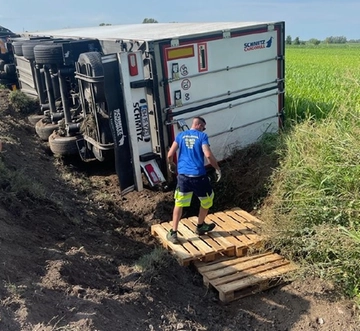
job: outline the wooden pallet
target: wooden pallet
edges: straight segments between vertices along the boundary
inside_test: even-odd
[[[258,219],[250,214],[239,208],[232,208],[234,209],[208,215],[208,219],[216,224],[216,232],[221,235],[235,245],[235,256],[245,256],[250,248],[259,248],[263,242],[263,239],[260,234],[262,222]]]
[[[182,219],[179,224],[178,229],[178,237],[180,241],[180,245],[174,245],[166,239],[166,235],[172,227],[171,222],[166,222],[151,226],[151,234],[159,239],[165,248],[171,251],[175,254],[182,265],[187,265],[192,261],[200,260],[205,262],[212,261],[223,256],[244,256],[250,247],[256,247],[263,241],[259,233],[261,226],[261,221],[239,208],[234,209],[219,213],[211,214],[207,216],[206,221],[216,223],[216,227],[213,231],[201,236],[195,234],[197,221],[197,217],[191,217]]]
[[[203,277],[204,284],[207,286],[213,286],[219,293],[219,297],[221,301],[226,303],[270,288],[278,285],[283,282],[283,278],[285,274],[295,270],[296,266],[278,254],[270,253],[265,253],[251,256],[225,258],[212,262],[196,262],[195,265],[198,271]]]

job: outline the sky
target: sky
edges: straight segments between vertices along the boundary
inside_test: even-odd
[[[27,31],[31,32],[67,28],[98,26],[102,23],[114,25],[121,24],[139,24],[146,18],[154,18],[160,23],[178,22],[182,23],[195,22],[256,22],[285,21],[285,35],[294,38],[298,37],[302,40],[308,40],[314,38],[321,40],[331,36],[344,36],[348,39],[360,39],[360,0],[262,0],[258,1],[246,0],[145,0],[48,0],[0,0],[0,24],[14,32],[21,33]]]

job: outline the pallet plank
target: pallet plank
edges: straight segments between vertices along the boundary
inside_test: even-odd
[[[224,251],[225,247],[224,247],[208,235],[201,235],[201,239],[207,243],[210,247],[212,247],[215,252],[219,252]],[[184,219],[183,218],[182,223],[195,233],[196,227],[189,219]]]
[[[228,232],[223,229],[216,224],[217,226],[213,231],[208,233],[207,235],[209,236],[220,243],[221,245],[225,245],[229,250],[239,244],[239,241],[235,238],[231,236]],[[195,227],[197,223],[197,222],[196,218],[189,217],[191,218],[188,218]],[[220,231],[219,230],[220,227]]]
[[[202,274],[206,274],[211,271],[217,270],[221,268],[223,268],[236,264],[245,263],[245,262],[250,260],[254,260],[254,256],[248,256],[244,257],[236,257],[229,259],[230,258],[225,258],[221,261],[217,261],[210,263],[201,262],[195,263],[195,265],[198,271]],[[260,258],[272,254],[271,252],[267,252],[269,253],[265,253],[257,255],[255,256]]]
[[[195,247],[190,243],[183,238],[181,233],[178,233],[178,238],[181,244],[181,245],[176,244],[178,245],[172,244],[172,245],[176,247],[181,247],[187,251],[193,258],[202,256],[202,253]],[[171,227],[170,223],[162,223],[163,227],[166,229],[166,233],[172,229],[172,225]],[[166,241],[169,243],[167,240]]]
[[[219,213],[215,213],[214,215],[219,218],[223,220],[227,227],[230,231],[236,231],[240,233],[241,234],[235,236],[239,237],[237,238],[247,244],[250,244],[256,241],[260,241],[261,240],[260,236],[253,231],[249,228],[243,223],[236,222],[233,218],[226,214],[226,213],[221,212]]]
[[[192,243],[195,247],[205,255],[214,253],[214,250],[208,245],[197,235],[192,231],[180,222],[178,226],[178,230],[187,241]]]
[[[240,224],[245,227],[252,232],[257,232],[260,230],[258,226],[251,221],[250,218],[244,217],[241,215],[240,215],[233,211],[225,211],[227,212],[223,212],[228,216],[231,217],[235,222]],[[251,216],[250,213],[249,216]]]
[[[248,246],[254,244],[254,241],[260,241],[260,237],[258,235],[254,236],[253,240],[249,238],[250,234],[244,234],[236,229],[236,228],[232,223],[228,222],[226,217],[221,218],[222,214],[217,213],[213,215],[209,215],[209,218],[217,224],[222,227],[223,231],[224,230],[234,238],[238,240],[237,246]]]
[[[276,254],[268,254],[270,255],[263,256],[259,258],[256,256],[249,260],[245,262],[239,263],[224,267],[220,266],[221,267],[216,270],[210,271],[206,273],[206,276],[209,280],[225,276],[232,274],[237,273],[240,271],[245,271],[249,269],[254,268],[257,266],[265,264],[269,264],[271,262],[284,259],[280,256]],[[248,273],[252,273],[250,269]]]
[[[261,230],[263,223],[264,222],[254,216],[237,207],[231,210],[231,212],[233,212],[240,217],[243,218],[248,225],[250,227],[254,230]]]
[[[249,276],[243,279],[226,284],[223,284],[216,287],[220,292],[226,293],[240,290],[247,287],[253,286],[262,281],[270,279],[274,277],[278,277],[288,272],[295,270],[294,266],[290,264],[274,269],[265,271],[265,272],[254,275]]]
[[[257,267],[250,269],[252,270],[247,270],[241,271],[237,273],[228,275],[220,278],[214,279],[210,283],[215,287],[225,284],[229,284],[234,281],[241,280],[239,279],[244,279],[250,275],[249,272],[253,274],[261,273],[270,269],[273,269],[281,267],[286,265],[290,262],[283,259],[278,260],[274,261],[270,264],[264,264]]]
[[[171,248],[178,257],[182,259],[187,259],[192,258],[192,255],[187,251],[180,245],[175,245],[167,241],[166,236],[168,231],[163,227],[162,228],[161,224],[158,224],[154,225],[152,230],[154,234],[158,236],[161,240],[164,243]]]

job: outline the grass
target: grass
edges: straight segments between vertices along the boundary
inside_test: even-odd
[[[291,48],[287,49],[286,76],[286,101],[287,127],[285,133],[280,135],[277,152],[281,163],[272,176],[271,188],[261,211],[273,247],[303,265],[304,272],[310,271],[333,282],[342,293],[360,303],[360,270],[357,266],[360,258],[360,141],[360,97],[359,86],[360,68],[359,47],[345,47],[313,47]]]
[[[286,115],[288,120],[298,122],[310,116],[317,119],[324,118],[333,110],[338,108],[341,105],[359,111],[360,103],[360,93],[358,92],[360,81],[360,60],[359,55],[360,47],[345,47],[317,47],[299,48],[291,47],[286,49]]]
[[[145,272],[153,276],[156,275],[159,270],[164,268],[168,265],[169,261],[168,252],[161,247],[157,247],[149,253],[143,256],[139,259],[135,265],[136,269],[142,272]]]
[[[40,183],[36,182],[31,178],[23,171],[12,171],[7,168],[4,163],[0,157],[0,186],[7,199],[12,195],[20,198],[27,197],[31,197],[35,199],[46,199],[46,191],[44,187]]]
[[[20,112],[24,114],[29,114],[36,113],[39,109],[39,104],[37,100],[30,97],[21,91],[19,90],[14,90],[16,91],[11,91],[9,95],[9,103],[12,108],[16,111]]]

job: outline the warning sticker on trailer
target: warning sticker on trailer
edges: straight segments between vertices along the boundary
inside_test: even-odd
[[[183,76],[187,76],[188,74],[188,69],[186,65],[184,63],[182,66],[181,64],[180,71],[181,75]]]
[[[189,79],[183,79],[181,83],[181,86],[183,90],[189,90],[191,86],[191,83]]]
[[[168,61],[174,60],[182,58],[194,57],[195,56],[194,47],[193,45],[190,45],[186,46],[176,47],[168,48],[166,51],[166,56]]]

